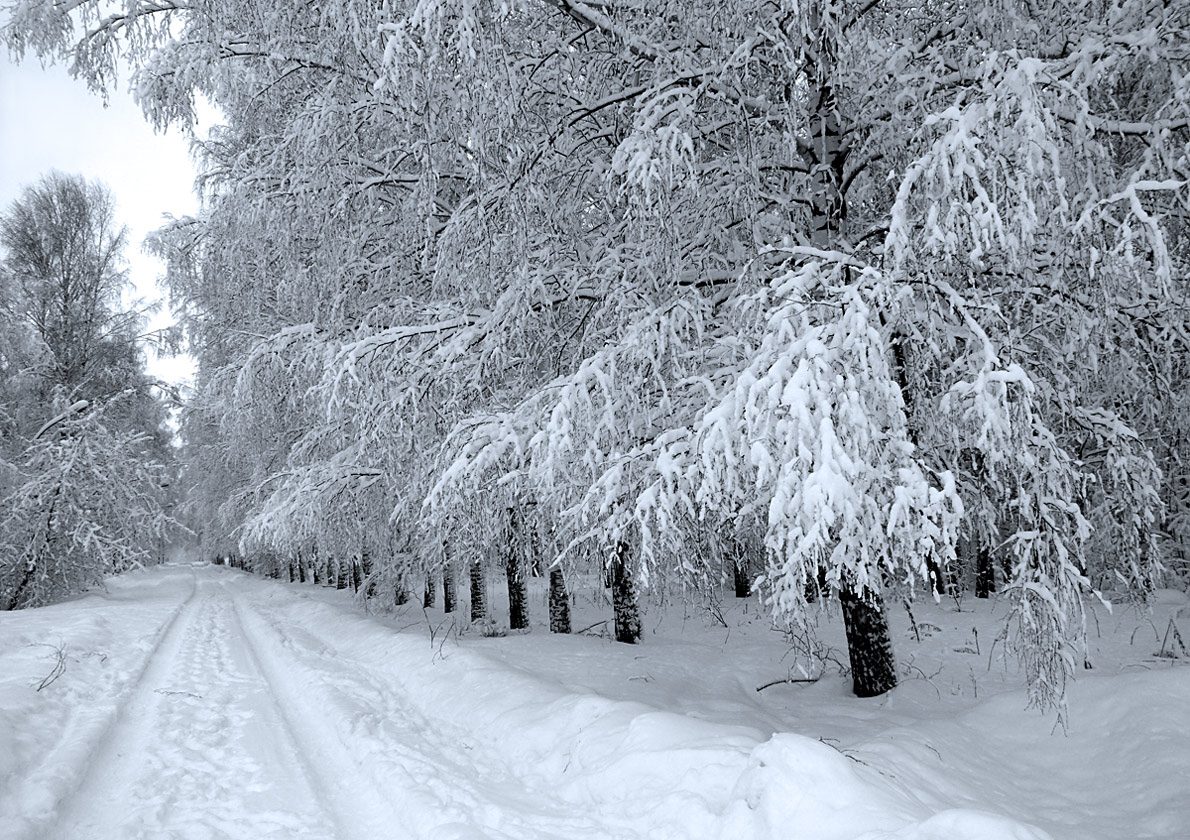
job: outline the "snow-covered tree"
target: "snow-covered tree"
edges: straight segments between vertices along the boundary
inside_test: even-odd
[[[171,449],[164,427],[165,411],[144,371],[138,343],[143,322],[139,313],[120,309],[120,297],[127,280],[122,266],[124,231],[115,224],[111,195],[104,186],[52,172],[30,187],[0,217],[0,270],[6,293],[0,313],[0,385],[4,398],[0,439],[2,519],[0,526],[0,607],[8,609],[39,604],[99,581],[106,574],[159,559],[170,521]]]
[[[54,3],[21,3],[8,40],[46,54],[71,52],[81,75],[104,85],[119,49],[138,66],[136,87],[152,119],[186,121],[196,91],[214,98],[229,126],[204,146],[211,169],[206,215],[172,231],[176,289],[191,304],[226,415],[222,433],[240,465],[237,520],[262,544],[359,516],[410,541],[382,562],[425,566],[449,533],[457,568],[477,568],[511,496],[535,502],[528,520],[548,521],[557,569],[597,555],[620,569],[623,584],[720,575],[728,563],[705,552],[719,532],[765,548],[764,596],[781,620],[801,621],[824,586],[842,601],[857,693],[881,693],[897,680],[880,597],[976,575],[999,584],[1010,604],[1006,642],[1022,656],[1036,703],[1055,703],[1078,655],[1090,579],[1142,586],[1160,571],[1158,532],[1189,437],[1169,392],[1186,368],[1187,8],[1129,0],[1071,8],[1059,3],[749,2],[414,1],[376,6],[341,0],[313,13],[297,4],[129,4],[127,14],[104,18],[97,2],[73,5],[91,28],[79,39]]]
[[[152,437],[142,432],[112,426],[106,414],[125,394],[101,404],[56,402],[61,413],[49,420],[30,441],[17,468],[15,485],[2,500],[4,515],[0,527],[0,608],[11,609],[42,605],[54,599],[102,582],[103,576],[158,561],[172,522],[165,509],[163,489],[169,478],[166,466],[152,458]]]

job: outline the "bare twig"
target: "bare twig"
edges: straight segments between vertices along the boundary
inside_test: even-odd
[[[182,696],[197,699],[203,699],[202,696],[191,692],[178,690],[170,690],[158,688],[154,692],[167,696]]]
[[[606,625],[610,619],[605,619],[605,620],[597,622],[584,628],[581,630],[577,631],[576,635],[582,634],[597,627],[602,625]]]
[[[1162,642],[1160,650],[1155,656],[1166,658],[1178,658],[1177,648],[1180,647],[1183,655],[1188,652],[1186,646],[1176,625],[1172,617],[1165,631],[1165,636]],[[1170,648],[1167,652],[1167,645],[1170,641],[1171,632],[1175,646]]]
[[[50,685],[63,675],[65,670],[66,652],[65,644],[60,643],[56,646],[42,643],[32,646],[47,647],[54,651],[55,657],[53,668],[37,685],[35,690],[39,692]]]
[[[756,688],[756,691],[759,692],[771,687],[782,684],[810,684],[818,682],[821,677],[815,677],[811,678],[785,678],[772,681],[764,684]]]

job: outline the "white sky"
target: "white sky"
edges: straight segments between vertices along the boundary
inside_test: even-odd
[[[156,282],[165,270],[159,261],[142,253],[140,244],[149,232],[165,224],[165,214],[180,216],[196,212],[198,203],[193,187],[195,175],[187,140],[176,130],[157,135],[145,120],[122,81],[105,109],[101,97],[89,93],[83,82],[73,80],[65,69],[55,65],[44,70],[34,57],[18,65],[0,47],[0,207],[7,209],[23,188],[51,169],[102,181],[111,189],[117,203],[117,220],[130,229],[126,257],[137,296],[153,301],[165,298]],[[157,359],[148,351],[150,374],[178,384],[191,378],[193,361],[188,357]],[[170,323],[172,319],[166,309],[149,325],[154,328]]]

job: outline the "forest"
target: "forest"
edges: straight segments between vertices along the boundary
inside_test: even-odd
[[[118,307],[120,233],[98,185],[56,174],[39,181],[0,219],[0,497],[0,609],[37,606],[159,557],[169,541],[267,576],[351,585],[360,599],[390,604],[419,599],[484,620],[488,579],[507,581],[509,630],[528,627],[527,582],[548,576],[550,630],[570,633],[568,581],[593,573],[607,578],[618,642],[640,642],[642,616],[658,598],[699,598],[726,585],[760,600],[776,624],[796,628],[824,610],[841,611],[854,693],[880,696],[898,683],[886,609],[963,592],[1004,603],[999,649],[1019,664],[1031,704],[1060,710],[1068,681],[1086,664],[1088,602],[1139,603],[1190,580],[1190,9],[1186,0],[734,0],[325,0],[74,0],[9,1],[3,38],[12,53],[65,64],[100,96],[128,83],[151,123],[190,129],[200,98],[216,106],[224,122],[194,142],[203,210],[162,227],[150,240],[198,373],[181,409],[178,446],[171,445],[162,395],[138,368],[138,315]]]

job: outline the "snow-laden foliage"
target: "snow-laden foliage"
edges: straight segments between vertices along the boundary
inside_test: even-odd
[[[1005,645],[1019,654],[1038,704],[1054,704],[1079,657],[1088,585],[1143,593],[1186,545],[1187,415],[1178,386],[1187,373],[1187,221],[1190,216],[1190,12],[1182,4],[906,3],[667,0],[658,4],[453,0],[382,4],[199,3],[129,4],[127,16],[103,20],[98,2],[74,4],[92,28],[79,39],[54,3],[20,3],[8,41],[47,55],[72,53],[83,76],[102,83],[116,47],[133,63],[142,105],[157,122],[186,121],[196,92],[213,98],[228,124],[199,145],[207,168],[205,212],[160,235],[200,358],[200,403],[191,410],[198,510],[220,511],[219,537],[290,552],[314,544],[343,557],[367,553],[397,578],[455,557],[488,557],[508,503],[533,505],[527,522],[548,564],[631,554],[641,580],[718,576],[730,567],[722,546],[764,544],[767,599],[780,619],[798,620],[818,590],[865,591],[875,604],[883,587],[966,586],[976,571],[954,557],[962,536],[1008,603]]]
[[[3,498],[4,517],[0,524],[0,609],[36,606],[101,582],[106,575],[158,561],[173,522],[163,506],[168,469],[152,457],[152,436],[112,424],[109,412],[119,397],[95,407],[82,400],[69,406],[59,402],[60,413],[45,424],[39,434],[30,441],[16,467],[15,487]]]
[[[123,264],[124,230],[116,224],[113,198],[103,185],[53,171],[31,185],[0,216],[0,399],[0,610],[39,605],[101,581],[105,574],[163,558],[173,473],[164,409],[144,371],[138,343],[143,340],[143,314],[119,306],[128,279]]]

